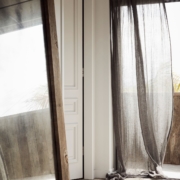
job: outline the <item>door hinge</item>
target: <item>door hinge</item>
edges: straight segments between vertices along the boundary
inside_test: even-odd
[[[84,77],[84,68],[82,68],[82,77]]]

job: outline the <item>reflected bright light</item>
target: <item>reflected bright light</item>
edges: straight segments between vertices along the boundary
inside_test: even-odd
[[[180,15],[180,3],[178,2],[175,2],[171,3],[166,3],[166,5],[168,20],[169,26],[171,39],[172,53],[172,65],[174,81],[174,85],[176,84],[177,86],[180,82],[180,23],[179,19]],[[180,91],[180,90],[177,90],[179,93]],[[175,87],[175,92],[176,90],[176,88]]]
[[[15,180],[55,180],[55,175],[51,174],[47,175],[39,176],[33,177],[29,177],[21,179],[12,179]]]
[[[175,178],[180,179],[180,165],[176,165],[164,164],[163,167],[164,174],[169,178]]]
[[[44,44],[42,24],[37,26],[35,26],[0,35],[0,50],[1,48],[0,57],[0,80],[1,84],[0,93],[0,117],[41,109],[43,109],[40,101],[47,106],[46,99],[48,95],[47,90],[47,80],[46,65]]]

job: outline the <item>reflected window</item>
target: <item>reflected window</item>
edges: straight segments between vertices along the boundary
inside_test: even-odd
[[[2,88],[0,88],[0,115],[1,117],[20,113],[32,111],[40,109],[48,108],[48,101],[47,76],[45,60],[45,55],[42,25],[39,25],[19,30],[0,35],[0,47],[1,51],[0,56],[0,80]]]

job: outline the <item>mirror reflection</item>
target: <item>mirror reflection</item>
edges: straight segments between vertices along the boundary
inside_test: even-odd
[[[1,0],[0,3],[0,84],[1,82],[0,89],[0,180],[40,180],[44,179],[49,180],[55,179],[54,172],[54,162],[52,140],[51,122],[49,104],[48,87],[47,78],[46,63],[44,43],[43,28],[41,15],[40,0],[33,0],[29,1],[21,0]]]

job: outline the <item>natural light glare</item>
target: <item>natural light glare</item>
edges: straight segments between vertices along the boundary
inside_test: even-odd
[[[50,175],[46,175],[34,177],[26,178],[23,180],[55,180],[55,176],[51,174]]]
[[[44,41],[43,36],[42,25],[36,26],[0,35],[0,50],[1,48],[0,57],[0,80],[1,84],[0,93],[0,117],[35,110],[42,108],[40,102],[38,102],[44,93],[47,98],[47,83],[45,57]]]
[[[180,15],[180,2],[175,2],[177,3],[166,3],[166,7],[167,11],[169,25],[170,31],[171,40],[172,50],[172,60],[173,76],[174,82],[175,92],[180,92],[180,23],[179,19]]]
[[[176,178],[179,179],[180,177],[180,166],[179,165],[175,165],[165,164],[163,165],[163,169],[165,176],[172,178]]]

